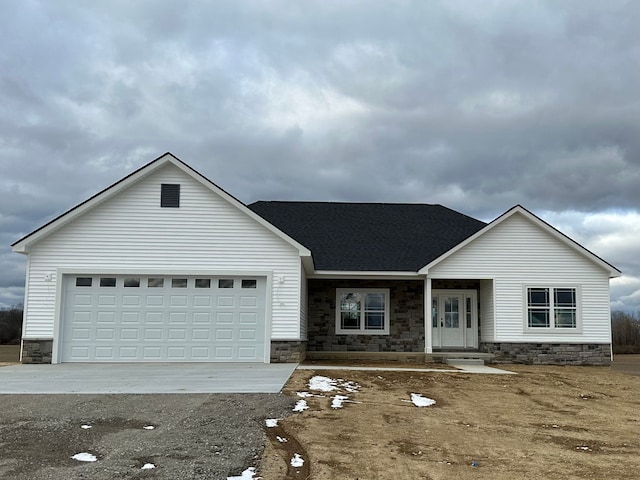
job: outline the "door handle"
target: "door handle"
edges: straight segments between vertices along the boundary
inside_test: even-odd
[[[442,321],[441,322],[441,327],[443,327],[443,325],[444,325]]]

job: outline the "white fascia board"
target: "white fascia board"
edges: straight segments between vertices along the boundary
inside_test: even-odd
[[[453,248],[420,269],[418,273],[426,275],[431,267],[439,263],[500,224],[513,215],[520,214],[536,225],[544,230],[555,238],[559,240],[609,273],[610,278],[621,276],[621,271],[612,265],[608,263],[578,243],[535,215],[520,205],[516,205],[495,219],[483,228]]]
[[[327,271],[317,270],[312,274],[308,275],[307,279],[338,279],[342,278],[355,279],[418,279],[422,280],[426,277],[416,272],[396,271]]]

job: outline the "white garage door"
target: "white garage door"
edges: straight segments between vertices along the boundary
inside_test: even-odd
[[[161,361],[192,362],[198,361],[265,362],[265,305],[266,279],[262,277],[239,277],[111,275],[65,275],[63,282],[62,336],[61,362],[106,362]]]

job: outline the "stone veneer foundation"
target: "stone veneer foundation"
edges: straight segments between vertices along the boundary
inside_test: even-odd
[[[570,344],[548,343],[494,343],[480,342],[480,351],[496,355],[490,362],[495,363],[543,364],[562,365],[584,365],[607,366],[611,364],[611,344]]]
[[[307,342],[303,341],[271,341],[271,346],[270,361],[273,363],[295,363],[303,361],[306,358]]]
[[[52,353],[53,339],[24,339],[22,342],[22,357],[21,362],[25,364],[50,364],[52,361]]]
[[[307,351],[394,352],[424,352],[424,317],[423,300],[424,282],[420,280],[329,280],[309,279],[308,284],[308,336]],[[335,334],[336,310],[336,288],[389,288],[390,292],[389,314],[390,318],[390,335],[339,335]]]

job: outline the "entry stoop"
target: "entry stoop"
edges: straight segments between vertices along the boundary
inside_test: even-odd
[[[484,359],[478,358],[449,358],[445,360],[445,364],[452,365],[477,365],[484,366],[485,364]]]
[[[450,364],[471,365],[479,365],[481,366],[492,362],[495,356],[494,354],[474,351],[437,351],[430,354],[432,361],[452,365]]]

